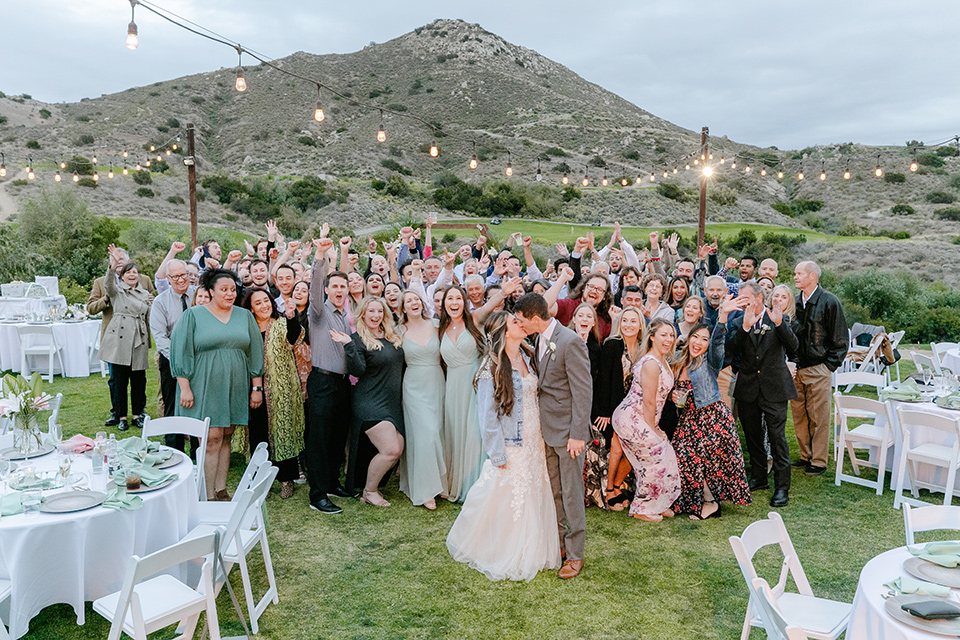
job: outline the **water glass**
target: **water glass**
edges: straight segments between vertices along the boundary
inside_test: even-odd
[[[57,423],[51,423],[49,427],[48,435],[53,442],[55,446],[59,448],[59,447],[62,442],[62,426]]]
[[[68,477],[69,477],[74,456],[73,452],[61,451],[58,454],[58,469],[61,477],[61,481],[65,482]]]
[[[41,497],[41,489],[26,489],[21,493],[22,502],[24,509],[25,516],[30,517],[38,516],[40,511]]]
[[[125,482],[126,491],[134,491],[141,488],[141,470],[136,468],[131,468],[126,470],[124,474]]]
[[[679,389],[676,391],[677,397],[677,402],[674,403],[678,409],[683,409],[686,405],[687,401],[690,391],[689,389]]]

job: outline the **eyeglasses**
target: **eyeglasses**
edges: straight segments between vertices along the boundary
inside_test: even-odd
[[[188,274],[174,275],[170,275],[168,274],[167,278],[171,280],[181,280],[185,279],[189,277]]]
[[[602,286],[592,285],[593,284],[589,284],[585,286],[585,290],[591,290],[598,291],[602,293],[606,293],[606,288]]]

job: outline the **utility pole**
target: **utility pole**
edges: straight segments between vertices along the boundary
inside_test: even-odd
[[[708,166],[709,156],[708,145],[709,131],[708,127],[703,127],[701,135],[700,163],[701,169],[699,197],[699,213],[698,226],[697,247],[702,246],[705,242],[706,199],[707,193],[707,184],[708,176],[704,169]]]
[[[195,136],[195,129],[193,123],[187,123],[187,157],[184,161],[188,168],[189,203],[190,209],[191,250],[194,250],[198,245],[198,227],[197,204],[196,173]]]

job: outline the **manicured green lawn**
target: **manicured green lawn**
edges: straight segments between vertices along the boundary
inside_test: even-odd
[[[535,243],[542,244],[552,244],[571,241],[590,232],[599,233],[613,231],[612,225],[600,227],[536,221],[503,219],[502,224],[489,227],[503,242],[511,233],[520,232],[532,236]],[[764,233],[770,232],[792,236],[804,235],[809,242],[840,242],[859,238],[832,235],[807,229],[799,229],[774,225],[735,223],[707,224],[706,233],[708,239],[718,236],[733,238],[743,229],[752,230],[759,237]],[[695,225],[673,225],[669,227],[623,227],[622,231],[627,238],[633,242],[641,241],[647,238],[652,231],[662,231],[666,229],[674,229],[686,237],[695,237],[697,230]],[[489,219],[452,219],[444,222],[469,223],[490,223]],[[445,231],[437,230],[434,235],[442,235]],[[473,235],[468,232],[463,235]]]
[[[268,499],[270,545],[280,592],[280,604],[269,606],[261,620],[260,637],[285,640],[325,638],[551,638],[738,639],[748,593],[727,539],[769,512],[769,491],[754,493],[755,503],[748,507],[723,505],[723,519],[695,523],[682,516],[656,524],[638,522],[625,514],[588,509],[586,565],[580,578],[561,582],[554,572],[543,572],[531,583],[495,583],[449,557],[444,539],[460,508],[444,502],[435,513],[411,505],[392,480],[384,494],[395,506],[383,509],[341,498],[344,514],[329,517],[308,509],[307,487],[298,487],[293,499],[280,501],[277,488]],[[834,486],[832,468],[824,476],[812,479],[794,471],[789,506],[780,510],[816,595],[851,602],[862,566],[878,553],[903,544],[902,512],[892,509],[892,491],[878,498],[872,490],[852,485]],[[65,434],[100,430],[109,408],[106,381],[93,375],[86,379],[55,379],[52,389],[65,395],[62,417]],[[72,610],[64,604],[47,608],[32,621],[29,639],[105,638],[109,627],[87,604],[87,625],[77,628]],[[225,635],[243,633],[224,589],[217,603]],[[780,563],[775,553],[761,553],[757,558],[769,580],[776,580]],[[252,560],[255,582],[265,584],[261,561]],[[156,373],[150,372],[148,390],[152,402],[157,389]],[[235,455],[233,483],[245,464]],[[796,456],[792,422],[788,422],[788,438]],[[234,586],[240,594],[239,574],[234,571]],[[912,365],[903,364],[902,375],[912,372]],[[755,630],[751,638],[766,637]]]

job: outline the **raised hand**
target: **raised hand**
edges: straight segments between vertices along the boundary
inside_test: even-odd
[[[253,246],[246,240],[244,240],[244,244],[247,255],[252,256],[256,253]]]
[[[233,250],[229,252],[227,257],[229,262],[234,263],[240,260],[243,254],[240,250]]]
[[[388,260],[391,264],[396,261],[397,253],[397,247],[392,243],[384,243],[384,247]]]
[[[300,247],[301,243],[299,240],[291,240],[287,245],[287,250],[291,253],[295,251]]]
[[[413,276],[417,277],[421,274],[423,267],[423,261],[419,259],[411,260],[411,266],[413,270]]]
[[[278,258],[279,254],[279,249],[275,247],[270,250],[268,256],[270,260],[275,260]],[[211,260],[208,257],[207,261]]]
[[[415,229],[412,235],[413,239],[419,240],[421,237],[421,230],[422,229],[419,228]]]
[[[314,239],[313,243],[317,250],[320,255],[325,253],[331,249],[334,245],[332,239],[325,237],[321,237],[323,238]]]
[[[659,246],[659,235],[657,231],[654,231],[649,234],[649,238],[651,247],[651,249],[655,248]]]
[[[431,228],[436,222],[437,220],[434,214],[428,214],[428,215],[425,222],[427,228]]]
[[[584,237],[578,237],[575,243],[574,249],[574,253],[582,254],[589,246],[589,242],[588,238]]]
[[[284,311],[285,317],[292,320],[295,316],[296,310],[296,306],[292,300],[288,300],[285,305]]]
[[[524,246],[525,248],[530,247],[531,247],[532,243],[532,237],[530,236],[526,236],[522,238],[523,247]]]
[[[565,244],[561,242],[558,242],[555,247],[559,255],[565,257],[569,257],[569,252]]]
[[[477,246],[481,248],[485,246],[487,241],[487,239],[484,235],[480,235],[477,240]]]
[[[728,257],[724,263],[724,269],[728,271],[728,272],[738,267],[739,266],[739,262],[736,258],[732,257]]]
[[[265,227],[268,233],[268,240],[273,242],[276,238],[278,229],[276,224],[274,220],[269,220],[265,223]]]
[[[332,340],[337,343],[343,344],[345,345],[351,343],[351,338],[348,334],[331,329],[329,332]]]
[[[377,243],[372,237],[372,235],[368,235],[368,240],[367,238],[368,246],[368,252],[371,254],[376,253],[377,247]]]
[[[670,250],[672,254],[677,252],[678,247],[679,243],[679,237],[677,233],[672,233],[667,241],[667,245]]]
[[[216,260],[211,257],[207,257],[205,260],[206,268],[211,269],[216,269],[220,267],[220,263]]]
[[[326,238],[329,234],[330,228],[328,223],[324,222],[321,226],[320,233],[320,237],[322,238]]]
[[[185,250],[186,248],[186,244],[182,242],[176,241],[171,244],[171,250],[175,255]]]
[[[752,305],[748,305],[744,307],[743,326],[744,330],[749,332],[751,327],[755,324],[759,317]]]
[[[348,251],[352,243],[352,239],[348,236],[343,236],[339,241],[340,248],[344,251]]]
[[[774,305],[773,308],[768,309],[767,312],[768,315],[775,326],[780,326],[783,319],[783,311],[780,307],[780,305]]]
[[[615,221],[614,226],[614,234],[613,239],[618,241],[623,238],[621,230],[620,223]]]
[[[588,247],[592,253],[596,252],[595,245],[595,237],[593,232],[590,232],[587,237],[588,243]]]
[[[442,255],[443,257],[444,268],[449,270],[453,269],[455,262],[456,254],[448,252],[445,248]]]
[[[567,265],[563,265],[558,274],[558,279],[566,283],[571,281],[574,277],[574,272],[572,268]]]
[[[698,257],[700,261],[706,260],[709,255],[711,251],[711,245],[706,244],[698,246]]]

